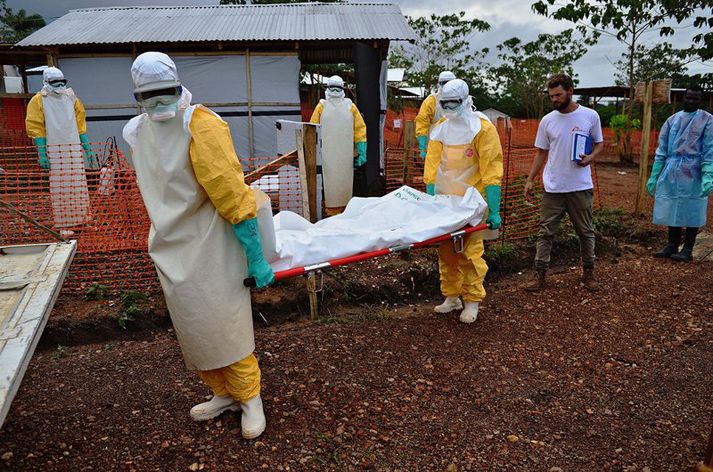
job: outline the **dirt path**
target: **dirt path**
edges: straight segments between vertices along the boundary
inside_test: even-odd
[[[258,330],[257,341],[263,376],[268,431],[257,442],[240,439],[238,415],[229,414],[209,423],[193,423],[187,410],[209,392],[184,367],[172,332],[163,330],[150,339],[74,347],[65,352],[42,351],[35,356],[0,435],[0,470],[13,470],[447,470],[510,470],[645,471],[683,471],[700,459],[713,414],[710,367],[713,363],[712,263],[683,265],[643,258],[601,265],[600,275],[606,290],[596,297],[579,289],[576,271],[560,270],[545,293],[529,296],[518,290],[521,275],[503,281],[489,298],[476,325],[460,325],[456,315],[434,315],[425,302],[395,310],[365,308],[338,322],[318,324],[296,323]]]

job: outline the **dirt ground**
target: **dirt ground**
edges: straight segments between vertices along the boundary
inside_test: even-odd
[[[185,366],[159,296],[146,302],[151,311],[124,330],[115,327],[116,301],[80,302],[60,299],[0,434],[0,470],[395,470],[630,471],[685,471],[700,461],[713,420],[713,308],[711,304],[713,262],[682,264],[651,259],[650,248],[660,243],[657,231],[646,227],[646,220],[634,221],[644,229],[605,235],[598,271],[604,290],[594,296],[581,288],[571,243],[560,242],[547,291],[532,296],[519,288],[529,275],[531,246],[525,246],[507,271],[499,267],[487,285],[489,296],[475,325],[459,324],[457,313],[437,315],[430,311],[437,298],[437,270],[433,251],[362,265],[358,271],[337,272],[328,279],[321,322],[306,322],[305,297],[298,281],[256,296],[256,337],[268,430],[255,442],[240,439],[239,415],[230,413],[207,423],[192,423],[187,410],[210,393]],[[604,205],[625,207],[629,175],[607,166],[599,172]]]

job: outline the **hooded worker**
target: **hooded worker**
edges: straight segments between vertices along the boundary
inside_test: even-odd
[[[416,127],[415,131],[418,143],[421,158],[425,159],[427,148],[429,138],[428,137],[435,124],[443,118],[443,111],[440,104],[440,99],[442,90],[446,83],[457,78],[451,71],[442,71],[438,77],[438,83],[436,91],[430,94],[422,103],[415,121]]]
[[[362,116],[355,104],[345,97],[344,83],[340,76],[334,76],[328,78],[325,96],[315,108],[311,118],[309,122],[321,124],[322,158],[325,203],[327,216],[331,216],[341,213],[353,194],[353,181],[354,169],[363,166],[366,162],[367,143],[366,138],[366,126]],[[354,142],[356,144],[357,158],[353,158]]]
[[[28,103],[26,117],[26,132],[36,145],[39,158],[39,165],[50,173],[49,184],[54,221],[62,236],[70,236],[74,234],[72,228],[80,227],[90,219],[90,202],[84,166],[91,167],[92,154],[87,134],[85,109],[71,88],[67,87],[68,82],[61,70],[55,67],[47,67],[43,73],[43,87]]]
[[[692,252],[699,229],[706,224],[708,197],[713,190],[713,115],[699,108],[704,94],[701,87],[694,86],[686,90],[684,97],[684,109],[668,118],[661,129],[658,148],[647,188],[650,195],[655,197],[653,216],[654,224],[668,226],[668,243],[662,250],[655,253],[654,257],[669,258],[678,261],[687,262],[692,260]],[[683,248],[679,251],[682,233],[682,228],[686,228]]]
[[[260,394],[260,368],[253,352],[255,347],[249,290],[241,284],[246,277],[254,277],[259,288],[268,285],[274,280],[274,273],[264,258],[256,215],[256,204],[253,190],[245,183],[242,169],[234,148],[228,125],[215,113],[202,105],[190,105],[191,94],[180,82],[174,62],[164,53],[148,52],[137,57],[131,68],[135,97],[146,112],[134,118],[125,126],[123,134],[131,149],[139,188],[150,218],[149,253],[156,266],[169,311],[187,367],[198,371],[200,377],[213,391],[213,398],[192,408],[190,414],[195,421],[209,420],[228,410],[242,410],[241,427],[243,437],[250,439],[260,435],[267,426]]]
[[[468,187],[474,187],[487,199],[488,213],[486,221],[492,229],[498,229],[501,225],[500,209],[501,181],[503,173],[503,161],[502,150],[498,134],[494,125],[474,112],[467,84],[458,78],[446,83],[441,92],[440,102],[444,115],[431,132],[425,163],[424,178],[428,194],[464,195]],[[439,248],[439,266],[441,281],[441,292],[446,297],[443,303],[435,307],[435,312],[444,313],[462,309],[459,321],[470,324],[476,320],[480,304],[486,294],[483,284],[488,268],[483,258],[484,242],[473,233],[465,238],[463,253],[456,253],[450,241],[442,242]],[[465,304],[464,308],[460,296]]]

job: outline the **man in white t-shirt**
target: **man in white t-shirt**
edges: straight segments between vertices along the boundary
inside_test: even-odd
[[[554,238],[562,218],[567,213],[579,238],[583,267],[583,283],[586,289],[596,292],[599,288],[594,275],[595,247],[595,234],[592,223],[593,209],[593,185],[590,165],[603,148],[603,140],[600,119],[597,113],[572,101],[574,91],[572,78],[559,73],[548,80],[548,94],[554,109],[542,119],[539,125],[535,143],[538,150],[525,186],[525,197],[532,193],[534,181],[544,166],[543,181],[545,191],[542,199],[539,230],[535,260],[536,276],[524,289],[532,292],[539,291],[544,288]]]

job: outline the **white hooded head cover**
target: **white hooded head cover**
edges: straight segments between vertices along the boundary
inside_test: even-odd
[[[467,144],[471,142],[479,132],[482,126],[480,118],[473,110],[472,99],[469,95],[469,89],[467,84],[463,80],[455,79],[448,82],[443,88],[441,95],[441,100],[453,100],[457,99],[462,101],[461,105],[456,110],[450,111],[444,110],[445,120],[439,124],[436,125],[430,135],[430,139],[439,141],[445,144],[454,145]]]

